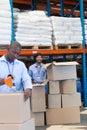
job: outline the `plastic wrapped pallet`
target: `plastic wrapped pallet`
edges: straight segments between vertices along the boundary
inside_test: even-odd
[[[2,0],[4,1],[0,1],[0,45],[5,45],[10,44],[12,31],[11,30],[12,19],[11,21],[12,14],[11,12],[10,1],[9,0]]]
[[[78,44],[81,44],[82,42],[82,30],[80,18],[73,18],[59,17],[53,16],[49,19],[51,19],[53,28],[53,37],[54,41],[52,42],[56,45],[61,44],[76,44],[74,43]],[[74,34],[76,38],[72,37]]]
[[[35,46],[51,46],[52,44],[52,26],[49,18],[47,17],[45,12],[43,11],[28,11],[24,12],[23,12],[19,14],[18,15],[18,22],[16,35],[15,37],[17,41],[21,43],[22,46],[32,46],[30,45]]]
[[[20,13],[20,9],[16,8],[13,8],[13,12],[14,22],[14,32],[16,36],[17,27],[18,23],[18,14]]]
[[[87,43],[87,19],[85,19],[85,35],[86,45]]]

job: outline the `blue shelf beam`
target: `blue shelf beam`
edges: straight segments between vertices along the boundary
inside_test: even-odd
[[[32,9],[32,11],[36,9],[36,0],[32,0],[31,11]]]
[[[87,107],[87,88],[86,75],[86,55],[85,52],[82,56],[82,60],[83,70],[83,81],[84,93],[83,91],[84,97],[84,106]],[[85,49],[85,44],[86,46],[85,41],[85,33],[84,20],[84,4],[83,0],[80,0],[80,15],[82,27],[82,31],[83,39],[82,44]]]
[[[61,12],[61,16],[64,17],[64,0],[60,0],[60,6]]]
[[[51,14],[51,7],[50,0],[47,0],[47,5],[46,10],[48,14],[49,17]]]
[[[11,42],[14,42],[15,40],[15,35],[14,26],[14,22],[13,9],[13,0],[9,0],[11,9],[11,15],[12,13],[11,17],[12,21],[11,22],[11,30],[12,28],[11,37]]]
[[[49,56],[49,60],[51,64],[53,61],[53,56]]]
[[[77,4],[72,10],[69,15],[70,17],[73,16],[74,11],[79,7],[80,3],[80,0]]]

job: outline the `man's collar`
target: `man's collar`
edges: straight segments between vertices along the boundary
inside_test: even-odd
[[[38,67],[37,63],[35,63],[35,67]],[[43,65],[43,63],[41,63],[40,66],[41,68]]]
[[[0,59],[1,61],[8,62],[6,59],[5,55],[3,55]],[[18,63],[18,60],[16,59],[15,58],[14,63]]]

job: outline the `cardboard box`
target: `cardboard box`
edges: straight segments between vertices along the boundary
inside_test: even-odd
[[[61,108],[61,94],[49,94],[48,97],[48,108]]]
[[[70,107],[81,106],[81,97],[80,93],[75,93],[77,94],[63,94],[62,97],[62,107]]]
[[[80,108],[78,107],[65,107],[67,108],[62,108],[63,118],[62,117],[63,124],[67,124],[72,123],[70,124],[76,123],[80,123]]]
[[[31,117],[35,119],[35,126],[44,126],[45,125],[44,112],[37,113],[39,112],[35,113],[32,112],[31,116],[33,116]]]
[[[80,111],[79,107],[67,107],[69,108],[65,108],[53,109],[47,109],[46,114],[46,124],[49,125],[56,125],[57,123],[57,125],[61,124],[59,125],[63,124],[67,124],[80,123]]]
[[[0,93],[0,123],[22,123],[30,119],[31,115],[30,114],[30,100],[27,100],[25,103],[24,98],[24,94],[22,93]]]
[[[47,109],[46,112],[46,124],[49,125],[60,124],[64,123],[62,121],[63,116],[62,118],[62,109],[60,108],[56,109]]]
[[[32,91],[32,95],[31,102],[32,112],[42,112],[46,111],[46,107],[45,98],[45,86],[41,87],[33,87]]]
[[[60,89],[61,93],[66,94],[71,94],[76,93],[76,80],[72,79],[70,80],[66,80],[60,81]]]
[[[44,66],[47,67],[47,76],[49,80],[62,80],[73,79],[77,79],[76,68],[77,63],[75,62],[64,62],[58,63],[54,62],[46,65]]]
[[[35,126],[34,119],[31,119],[27,121],[22,124],[0,124],[0,130],[35,130]]]
[[[59,82],[60,81],[49,81],[49,94],[59,94],[60,93]]]

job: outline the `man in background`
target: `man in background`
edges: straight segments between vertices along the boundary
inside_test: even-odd
[[[30,66],[29,69],[29,74],[31,78],[33,83],[43,83],[46,79],[46,69],[44,68],[44,64],[42,62],[43,59],[41,54],[39,53],[37,54],[36,54],[34,58],[36,62],[36,63]]]
[[[34,58],[36,62],[37,63],[35,63],[29,67],[29,74],[32,80],[32,83],[36,83],[40,84],[44,82],[45,80],[46,82],[47,76],[47,70],[48,69],[44,68],[44,64],[42,62],[43,59],[42,54],[39,53],[35,55]],[[46,93],[48,93],[48,86],[46,83],[45,90],[46,88]]]
[[[24,63],[18,60],[17,59],[21,51],[21,45],[17,42],[13,42],[15,43],[11,43],[8,48],[7,53],[8,54],[3,55],[0,59],[0,92],[4,92],[2,93],[9,92],[24,92],[24,96],[25,100],[29,99],[27,98],[31,96],[31,91],[32,87],[31,78],[30,79],[29,75],[27,71],[27,69],[24,64]]]

